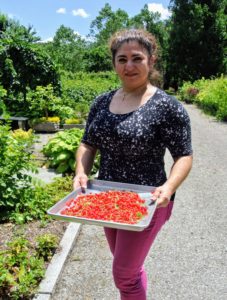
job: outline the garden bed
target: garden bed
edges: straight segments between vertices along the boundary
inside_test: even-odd
[[[12,223],[1,223],[0,226],[0,251],[6,249],[6,243],[12,241],[14,238],[23,236],[31,242],[31,244],[35,246],[35,241],[38,236],[46,234],[52,234],[56,235],[59,239],[59,243],[67,227],[68,223],[68,222],[54,220],[50,219],[51,220],[44,224],[40,221],[35,221],[20,225],[19,225]]]
[[[14,299],[18,300],[22,299],[27,300],[31,300],[37,291],[40,283],[43,278],[45,278],[45,274],[53,255],[61,250],[60,243],[68,224],[62,221],[50,220],[50,221],[43,223],[39,221],[35,221],[20,225],[16,225],[12,223],[0,223],[0,251],[1,255],[0,262],[0,300]]]

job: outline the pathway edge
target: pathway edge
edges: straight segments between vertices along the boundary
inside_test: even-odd
[[[81,228],[82,224],[76,223],[70,223],[67,227],[67,228],[63,236],[59,245],[60,249],[60,251],[54,254],[50,263],[45,273],[45,277],[44,278],[41,282],[37,293],[33,299],[36,300],[49,300],[55,289],[58,279],[59,278],[62,271],[67,258],[71,251],[76,241],[76,239],[78,235]]]

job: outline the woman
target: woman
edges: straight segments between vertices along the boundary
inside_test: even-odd
[[[170,218],[175,192],[180,185],[187,176],[192,166],[192,156],[190,122],[187,112],[177,100],[151,84],[150,79],[155,72],[154,66],[157,48],[154,36],[143,30],[130,29],[118,32],[111,38],[110,45],[114,68],[122,83],[122,87],[117,90],[106,93],[96,98],[93,103],[91,108],[82,142],[76,154],[77,166],[74,181],[74,188],[86,188],[88,175],[91,170],[97,149],[101,152],[101,159],[98,179],[144,185],[156,186],[153,198],[157,203],[157,208],[148,228],[141,232],[137,232],[107,228],[104,229],[107,240],[113,256],[113,275],[116,287],[120,290],[121,300],[146,300],[146,293],[147,281],[143,263],[156,236],[164,223]],[[164,155],[167,147],[173,158],[173,164],[167,180],[164,168]]]

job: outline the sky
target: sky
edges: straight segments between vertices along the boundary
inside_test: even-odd
[[[137,0],[78,0],[4,0],[0,0],[0,13],[7,15],[7,16],[16,20],[22,25],[27,26],[32,25],[40,39],[43,41],[51,40],[54,36],[58,28],[62,25],[69,27],[74,30],[74,32],[84,37],[85,37],[89,34],[90,24],[99,14],[100,10],[104,7],[106,3],[109,3],[113,11],[115,11],[120,8],[128,13],[129,17],[133,17],[139,13],[146,3],[151,11],[157,11],[161,13],[162,19],[168,18],[170,14],[168,10],[169,0],[153,1]]]

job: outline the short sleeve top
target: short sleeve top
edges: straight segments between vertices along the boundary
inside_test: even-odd
[[[164,165],[164,156],[167,147],[173,158],[190,155],[192,155],[190,119],[183,105],[178,100],[173,97],[168,95],[160,89],[157,89],[154,95],[148,101],[133,112],[122,114],[115,114],[109,111],[109,106],[112,98],[116,92],[116,90],[103,94],[94,100],[90,110],[82,142],[97,148],[100,152],[100,166],[98,179],[128,183],[156,186],[163,184],[166,180],[166,175]]]

